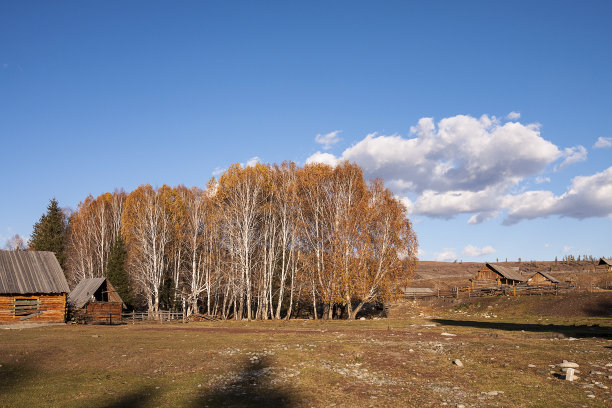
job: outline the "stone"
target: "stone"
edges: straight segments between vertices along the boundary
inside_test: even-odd
[[[452,337],[456,336],[456,334],[448,333],[444,332],[440,334],[443,336],[448,336]]]
[[[499,394],[498,391],[491,391],[486,393],[488,394],[486,395],[491,396],[497,396]]]
[[[567,372],[568,369],[569,371],[569,368],[562,368],[561,371],[563,372]],[[581,372],[577,369],[573,369],[575,374],[577,374]]]
[[[576,363],[567,361],[568,360],[564,360],[561,364],[557,365],[561,368],[577,368],[580,366]]]
[[[566,372],[565,380],[570,381],[575,381],[574,368],[568,368]]]
[[[459,367],[463,367],[464,366],[461,360],[457,359],[456,359],[452,362]]]
[[[360,317],[360,321],[361,319],[362,321],[367,319],[364,317]]]
[[[532,364],[528,364],[528,367],[531,368],[536,368],[536,366]]]

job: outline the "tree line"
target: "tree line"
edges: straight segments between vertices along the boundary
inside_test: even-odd
[[[386,301],[394,297],[398,287],[407,284],[415,269],[417,241],[405,208],[379,180],[366,182],[359,166],[346,162],[334,167],[322,164],[311,164],[299,167],[289,161],[278,165],[231,166],[217,179],[211,179],[205,188],[178,186],[174,187],[142,185],[128,193],[118,190],[95,197],[89,196],[66,218],[65,249],[61,261],[70,282],[74,284],[84,278],[108,277],[123,297],[154,314],[162,307],[182,309],[188,314],[202,312],[228,319],[273,319],[290,318],[299,310],[307,310],[316,318],[333,318],[342,315],[352,320],[368,302]]]

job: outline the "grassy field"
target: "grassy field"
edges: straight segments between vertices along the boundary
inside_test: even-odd
[[[72,325],[0,331],[0,406],[133,407],[178,406],[188,407],[242,406],[281,407],[354,407],[423,406],[508,407],[531,406],[553,407],[572,406],[604,407],[612,405],[612,319],[607,317],[527,316],[504,315],[505,306],[453,305],[443,308],[407,302],[392,311],[395,318],[361,321],[220,322],[177,324],[143,324],[115,326],[82,326]],[[556,365],[564,359],[580,364],[579,380],[571,383],[563,380]],[[460,359],[464,367],[453,364],[454,359]]]

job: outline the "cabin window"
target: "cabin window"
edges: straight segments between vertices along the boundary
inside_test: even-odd
[[[30,315],[36,313],[39,309],[39,304],[38,299],[30,299],[16,298],[14,304],[14,316],[25,316]]]

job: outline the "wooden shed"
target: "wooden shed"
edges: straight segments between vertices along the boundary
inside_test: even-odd
[[[528,280],[521,275],[517,268],[511,268],[502,266],[495,264],[486,263],[484,267],[480,269],[472,279],[471,278],[472,287],[490,287],[504,285],[515,285],[524,283]]]
[[[106,278],[91,278],[81,280],[68,297],[68,301],[74,313],[74,317],[78,320],[86,322],[103,323],[118,323],[121,319],[121,314],[123,306],[123,302],[117,291]]]
[[[610,272],[612,272],[612,258],[604,258],[602,257],[597,265],[602,266],[602,264],[605,268],[607,265],[607,270]]]
[[[0,322],[8,323],[29,322],[65,322],[66,316],[66,301],[69,288],[63,272],[53,252],[41,251],[10,251],[0,250]]]
[[[528,279],[527,283],[531,286],[554,286],[559,284],[559,280],[555,278],[549,274],[545,272],[537,272]]]

